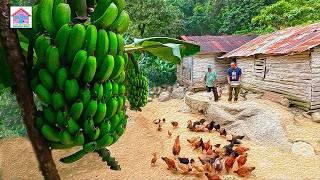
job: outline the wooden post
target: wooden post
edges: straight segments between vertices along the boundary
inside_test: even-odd
[[[40,168],[45,179],[52,180],[59,180],[60,178],[54,162],[52,156],[51,152],[48,147],[45,140],[41,135],[34,125],[36,107],[33,100],[33,93],[29,85],[28,81],[28,77],[26,71],[26,66],[18,38],[16,30],[10,29],[9,22],[10,22],[9,5],[9,0],[0,0],[0,39],[3,45],[5,52],[7,56],[7,60],[13,74],[16,90],[16,95],[18,103],[23,111],[23,119],[31,142],[35,153],[39,163]]]

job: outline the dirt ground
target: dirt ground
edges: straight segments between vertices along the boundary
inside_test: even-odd
[[[162,156],[167,156],[172,157],[172,145],[176,136],[180,135],[182,149],[180,155],[182,157],[196,158],[201,153],[198,151],[193,151],[186,139],[196,136],[201,136],[206,140],[210,139],[214,143],[218,143],[227,144],[224,138],[219,137],[217,133],[197,133],[188,131],[186,127],[188,119],[195,120],[202,118],[202,115],[179,112],[184,103],[182,100],[172,100],[165,102],[159,102],[155,100],[145,107],[142,112],[129,112],[130,118],[126,132],[118,142],[110,148],[112,155],[116,157],[120,164],[122,169],[121,171],[113,171],[108,169],[98,156],[97,154],[90,154],[74,164],[63,164],[59,162],[60,158],[70,154],[78,149],[64,150],[62,151],[58,150],[53,152],[53,156],[62,179],[157,179],[206,179],[205,175],[197,177],[189,175],[174,174],[168,171],[164,162],[160,159],[156,162],[156,166],[152,167],[150,164],[153,152],[157,152]],[[247,165],[256,167],[256,169],[248,179],[314,179],[320,179],[320,139],[319,135],[320,129],[320,124],[315,123],[300,116],[296,116],[280,105],[265,100],[266,106],[274,106],[275,110],[283,113],[283,122],[286,128],[288,138],[292,141],[301,140],[307,141],[315,147],[317,154],[315,157],[307,158],[293,154],[268,145],[257,145],[245,139],[243,143],[250,148]],[[41,179],[42,177],[38,170],[38,166],[30,143],[27,138],[12,138],[0,140],[0,179],[22,179]],[[158,132],[152,121],[156,118],[165,118],[166,122],[163,127],[163,132]],[[170,122],[175,121],[179,122],[179,128],[173,129]],[[231,174],[231,175],[221,177],[224,179],[237,179],[237,175]],[[167,130],[170,130],[173,134],[171,138],[168,137]]]

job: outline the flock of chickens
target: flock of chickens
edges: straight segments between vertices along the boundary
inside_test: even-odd
[[[250,176],[251,173],[256,167],[246,166],[247,157],[248,157],[247,151],[250,149],[242,145],[241,141],[245,136],[238,136],[227,134],[226,130],[220,127],[221,126],[213,121],[207,123],[206,119],[201,119],[201,120],[193,122],[189,119],[187,128],[191,131],[198,132],[213,132],[217,131],[221,137],[225,137],[229,144],[221,148],[221,144],[212,144],[209,139],[206,143],[202,140],[204,139],[199,137],[194,137],[190,139],[187,139],[188,143],[192,146],[194,151],[197,150],[201,150],[201,155],[197,157],[201,163],[197,163],[194,159],[183,157],[179,157],[181,149],[180,142],[180,135],[177,136],[173,145],[172,152],[175,158],[163,157],[160,158],[167,164],[167,169],[174,172],[178,172],[185,175],[188,174],[200,175],[205,174],[209,180],[219,180],[224,170],[228,174],[231,172],[238,174],[241,177],[245,177]],[[153,122],[158,125],[157,131],[162,131],[162,124],[165,123],[165,119],[158,119]],[[154,166],[158,158],[157,153],[153,153],[153,157],[151,161],[152,166],[153,164]],[[178,122],[173,121],[172,124],[173,128],[177,128],[179,126]],[[168,136],[171,137],[172,133],[168,129]],[[235,163],[237,161],[237,168],[233,168]]]

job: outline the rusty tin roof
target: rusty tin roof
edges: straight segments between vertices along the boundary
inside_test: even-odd
[[[257,37],[256,35],[229,35],[217,36],[205,35],[203,36],[181,36],[181,39],[190,42],[200,45],[200,54],[221,53],[226,53],[231,51],[237,48],[253,39]]]
[[[220,58],[239,57],[246,57],[260,54],[271,55],[282,55],[300,53],[313,48],[320,45],[320,23],[317,23],[305,26],[300,26],[283,29],[267,35],[262,35],[258,37],[236,49],[228,53]]]

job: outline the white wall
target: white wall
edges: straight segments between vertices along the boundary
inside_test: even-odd
[[[311,54],[311,59],[312,77],[312,94],[311,109],[316,110],[320,110],[320,48],[316,48]]]

